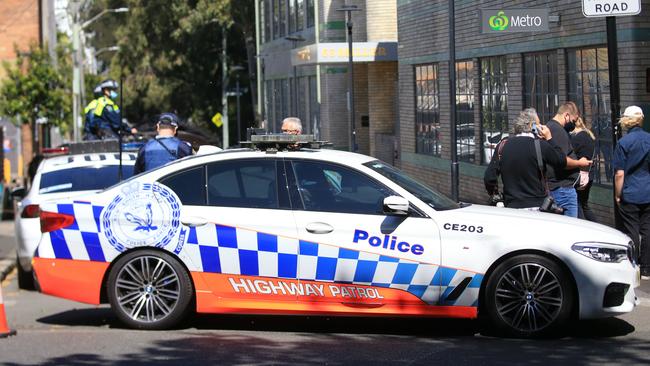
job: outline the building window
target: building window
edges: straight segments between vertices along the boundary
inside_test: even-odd
[[[309,126],[308,129],[317,139],[320,138],[319,129],[320,109],[320,105],[318,101],[317,78],[316,76],[309,76],[309,120],[305,123]]]
[[[273,39],[274,39],[278,38],[279,34],[280,14],[280,9],[279,5],[280,0],[272,0],[273,2],[272,16],[273,20]]]
[[[440,107],[439,98],[438,67],[437,63],[436,64],[423,65],[415,66],[415,99],[416,153],[438,156],[441,156],[440,125]]]
[[[263,30],[264,34],[262,38],[266,42],[272,41],[272,34],[271,29],[272,25],[271,8],[271,0],[264,0],[262,4],[263,6]]]
[[[265,81],[265,90],[264,97],[266,121],[266,127],[269,131],[274,132],[273,128],[275,125],[274,104],[273,100],[274,92],[274,81]]]
[[[612,153],[612,134],[609,87],[608,56],[606,47],[578,49],[567,51],[567,65],[568,99],[575,102],[580,110],[584,120],[591,129],[596,138],[596,154],[594,158],[597,163],[594,167],[595,171],[594,179],[596,183],[605,184],[611,184],[613,173],[611,165]]]
[[[273,126],[271,130],[274,132],[280,132],[281,122],[286,117],[285,110],[286,109],[284,106],[286,103],[285,99],[289,99],[287,97],[285,87],[284,89],[285,80],[275,80],[274,83],[273,103],[274,105],[274,115]]]
[[[283,37],[286,36],[287,24],[287,12],[288,14],[287,0],[280,0],[279,3],[279,37]]]
[[[277,131],[280,132],[281,130],[281,123],[283,119],[290,116],[290,102],[291,104],[290,98],[291,94],[290,93],[290,79],[281,79],[281,93],[282,97],[281,108],[281,115],[278,122],[278,126]]]
[[[290,34],[295,32],[296,30],[296,0],[288,0],[289,14],[288,20],[290,21],[288,23],[289,27],[289,32]]]
[[[474,65],[473,61],[462,61],[456,63],[456,72],[457,76],[456,83],[456,140],[458,157],[459,161],[475,162],[475,133],[474,110],[474,90],[473,85]]]
[[[543,123],[551,119],[555,114],[559,105],[557,53],[554,51],[541,53],[527,54],[524,57],[524,108],[530,107],[534,107],[537,111],[539,117]]]
[[[308,92],[307,83],[308,82],[307,77],[299,77],[298,80],[297,108],[296,109],[297,113],[297,117],[301,119],[303,126],[303,132],[307,134],[311,133],[310,128],[309,119],[307,113]]]
[[[307,10],[306,8],[307,23],[307,27],[313,27],[315,23],[314,24],[315,15],[314,0],[306,0],[307,4],[306,3]]]
[[[507,101],[508,89],[506,56],[481,59],[481,122],[482,142],[483,146],[482,153],[482,162],[487,165],[490,161],[497,143],[508,134],[508,112]]]
[[[304,22],[305,16],[305,0],[296,0],[297,11],[296,26],[298,31],[303,30],[305,21]]]

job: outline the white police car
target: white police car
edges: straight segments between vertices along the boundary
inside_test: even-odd
[[[119,318],[130,326],[143,329],[159,329],[174,326],[190,309],[202,313],[304,314],[411,316],[468,318],[485,317],[496,329],[515,336],[535,336],[550,332],[572,317],[591,318],[615,316],[632,311],[636,304],[634,289],[639,285],[638,268],[633,261],[628,237],[608,227],[551,214],[472,205],[459,205],[374,158],[346,152],[296,147],[270,141],[275,148],[233,150],[189,157],[135,177],[100,193],[41,206],[41,221],[44,232],[33,263],[41,292],[92,304],[108,301]]]

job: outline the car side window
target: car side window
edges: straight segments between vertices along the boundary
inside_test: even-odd
[[[310,211],[318,211],[363,214],[383,214],[383,199],[394,194],[391,190],[360,172],[335,164],[313,161],[293,161],[293,171],[296,181],[296,187],[305,210]]]
[[[237,160],[212,163],[208,165],[208,205],[213,206],[279,209],[277,182],[276,161],[272,159],[251,159],[249,160]]]
[[[174,191],[181,201],[182,205],[193,205],[206,206],[205,167],[206,166],[202,165],[197,167],[191,168],[160,179],[160,183],[168,187]]]

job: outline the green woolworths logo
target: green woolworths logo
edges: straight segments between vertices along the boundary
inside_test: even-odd
[[[499,11],[496,16],[491,16],[489,19],[489,25],[493,30],[497,31],[501,31],[506,30],[509,26],[509,20],[504,11]]]

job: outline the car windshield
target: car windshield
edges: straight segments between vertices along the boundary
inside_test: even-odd
[[[377,160],[363,164],[366,166],[391,180],[421,200],[428,205],[436,210],[447,210],[459,208],[460,206],[452,200],[440,193],[419,182],[392,166],[383,162]]]
[[[101,190],[110,186],[118,182],[118,165],[95,165],[97,166],[79,167],[54,171],[42,174],[39,189],[39,194],[92,190]],[[133,168],[130,164],[122,166],[123,179],[129,178],[133,172]]]

